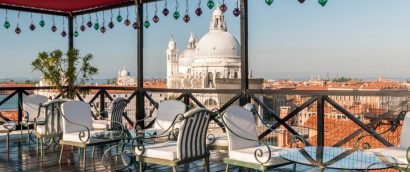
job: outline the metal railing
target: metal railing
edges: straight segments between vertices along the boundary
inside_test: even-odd
[[[270,129],[261,125],[257,128],[260,132],[259,138],[277,144],[284,136],[271,130],[280,130],[291,134],[305,137],[315,145],[322,146],[326,145],[325,140],[326,125],[325,120],[331,119],[342,121],[348,121],[356,126],[355,130],[346,137],[331,146],[341,146],[364,133],[372,134],[380,142],[386,146],[392,146],[393,144],[381,136],[375,134],[380,123],[393,119],[398,112],[403,110],[407,111],[409,107],[408,102],[410,91],[402,90],[360,91],[314,91],[292,90],[273,90],[249,89],[246,93],[247,101],[255,104],[265,123],[269,123]],[[144,88],[142,93],[144,97],[143,116],[155,116],[159,101],[170,99],[180,100],[191,107],[205,107],[209,109],[216,109],[221,113],[232,104],[238,104],[243,96],[239,89],[172,89]],[[115,97],[126,97],[128,104],[126,108],[127,114],[126,118],[128,127],[134,126],[138,116],[138,106],[136,98],[138,91],[136,87],[83,86],[78,88],[84,91],[76,94],[76,99],[89,103],[93,112],[96,113],[104,111]],[[17,122],[22,120],[22,110],[21,103],[25,95],[36,93],[53,93],[48,95],[53,98],[64,97],[64,93],[54,92],[52,87],[1,87],[0,92],[0,113],[6,111],[14,111],[18,114]],[[143,127],[151,127],[156,119],[152,121],[146,121]],[[211,123],[213,129],[222,124],[216,120]],[[223,132],[223,129],[216,129],[212,132]],[[1,118],[7,118],[2,114]]]

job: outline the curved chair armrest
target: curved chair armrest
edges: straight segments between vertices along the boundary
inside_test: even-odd
[[[367,134],[360,137],[355,141],[354,148],[357,149],[370,149],[371,147],[370,143],[367,142],[363,143],[362,144],[361,143],[364,138],[371,136],[379,136],[391,131],[393,131],[397,128],[400,123],[400,121],[404,119],[404,115],[405,116],[407,112],[405,111],[401,111],[398,116],[392,123],[392,125],[386,130],[382,132],[374,134]],[[361,145],[360,147],[360,143]]]
[[[110,126],[112,127],[107,130],[111,131],[116,131],[114,137],[118,138],[122,138],[122,137],[124,133],[125,128],[123,124],[117,121],[109,120],[105,120],[111,122],[111,123],[115,123],[115,124],[120,127],[116,128],[118,127],[114,127]]]
[[[406,155],[407,163],[410,164],[410,145],[407,150]]]
[[[2,124],[4,128],[8,130],[9,131],[15,130],[17,125],[18,124],[14,121],[7,121],[3,124]],[[12,123],[14,124],[9,124]]]
[[[90,129],[86,126],[79,124],[73,122],[66,118],[64,114],[58,106],[58,110],[59,109],[61,115],[65,121],[66,120],[69,123],[73,125],[79,126],[85,128],[87,132],[86,134],[84,131],[80,131],[79,134],[79,138],[81,142],[85,143],[89,141],[90,137]],[[85,137],[85,141],[84,139]]]
[[[137,139],[142,140],[152,140],[157,138],[161,138],[168,137],[169,140],[172,140],[173,138],[177,138],[179,132],[179,128],[175,128],[175,124],[179,122],[181,122],[186,119],[185,118],[183,114],[180,114],[176,115],[170,127],[165,130],[161,133],[157,133],[156,135],[151,135],[147,137],[140,137]],[[142,130],[138,127],[135,128],[135,129],[137,133]]]

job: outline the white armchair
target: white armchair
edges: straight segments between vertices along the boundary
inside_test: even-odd
[[[289,162],[280,157],[280,153],[284,148],[277,147],[268,145],[263,143],[258,140],[258,136],[255,119],[252,113],[248,110],[239,106],[233,106],[229,107],[223,115],[223,120],[227,133],[229,146],[228,147],[228,157],[223,160],[227,164],[226,171],[230,170],[229,169],[229,165],[233,165],[245,167],[263,171],[273,168],[289,164]]]
[[[89,104],[81,101],[72,101],[61,104],[61,111],[63,119],[62,122],[62,130],[63,132],[62,139],[60,139],[61,150],[60,154],[59,163],[61,163],[62,156],[65,144],[66,145],[78,147],[83,149],[83,167],[85,167],[86,161],[86,148],[92,146],[119,142],[124,128],[119,129],[117,139],[107,138],[103,138],[91,137],[94,135],[102,131],[93,129],[91,112]],[[118,124],[120,127],[121,125],[119,122]]]
[[[179,129],[177,141],[168,141],[163,143],[159,143],[145,146],[144,144],[140,144],[135,148],[136,158],[140,165],[140,171],[142,171],[143,163],[148,163],[172,166],[173,171],[176,171],[178,165],[187,163],[198,160],[203,159],[205,160],[205,171],[209,171],[209,152],[206,145],[206,136],[209,122],[212,117],[213,113],[203,108],[197,108],[187,112],[183,115],[178,115],[177,118],[181,120],[180,129]]]

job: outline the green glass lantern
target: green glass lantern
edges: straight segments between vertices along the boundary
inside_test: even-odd
[[[211,9],[215,6],[215,4],[213,0],[209,0],[207,3],[208,8]]]
[[[74,37],[78,37],[79,36],[79,32],[77,30],[75,31],[74,31],[73,35]]]
[[[328,0],[318,0],[319,4],[323,7],[327,4]]]
[[[273,0],[265,0],[265,3],[270,6],[273,2]]]
[[[150,27],[150,23],[147,19],[144,23],[144,27],[148,29]]]
[[[40,26],[43,27],[44,27],[46,23],[45,22],[44,20],[41,20],[39,23]]]
[[[95,23],[94,25],[94,29],[97,30],[98,30],[100,26],[99,27],[99,23]]]
[[[180,15],[181,14],[177,11],[176,10],[173,14],[173,16],[175,20],[179,19]]]
[[[123,18],[121,15],[118,15],[116,18],[117,21],[120,22],[124,19]]]
[[[4,23],[4,26],[6,29],[10,28],[11,25],[9,21],[6,20]]]

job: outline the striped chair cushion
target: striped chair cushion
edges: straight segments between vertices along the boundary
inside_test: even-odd
[[[127,101],[126,99],[122,97],[117,97],[119,98],[114,99],[111,105],[110,104],[109,113],[109,118],[111,121],[115,121],[121,123],[122,123],[122,121],[124,110],[127,105]],[[114,128],[121,128],[118,123],[111,122],[111,127]]]
[[[183,160],[191,158],[205,155],[210,154],[206,148],[206,136],[210,119],[212,113],[206,109],[202,108],[196,108],[189,111],[184,114],[185,120],[182,122],[178,136],[177,145],[177,159]]]

